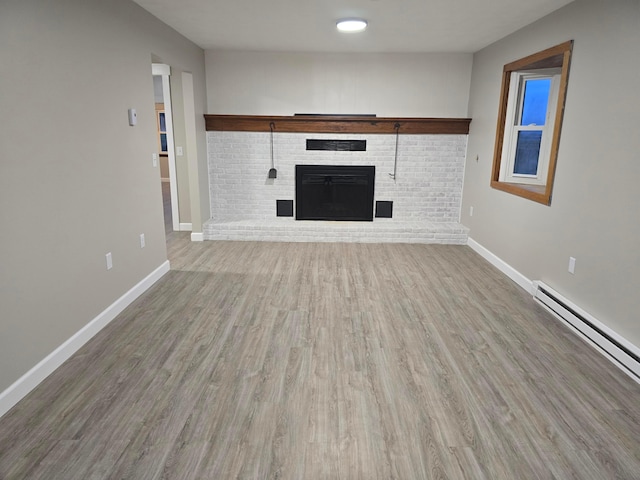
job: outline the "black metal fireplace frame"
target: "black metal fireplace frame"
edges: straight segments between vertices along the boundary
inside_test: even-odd
[[[349,165],[345,166],[331,165],[296,165],[295,169],[296,183],[295,204],[296,220],[365,221],[373,221],[374,205],[375,166],[361,166]],[[318,201],[319,189],[329,192],[336,200],[333,204],[325,201],[324,208],[317,205]],[[351,184],[354,188],[349,189]],[[353,194],[353,198],[348,197]]]

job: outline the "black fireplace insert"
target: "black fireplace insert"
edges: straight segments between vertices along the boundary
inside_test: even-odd
[[[322,165],[296,165],[296,188],[295,199],[296,220],[328,220],[351,221],[373,221],[374,199],[375,166],[344,166]]]

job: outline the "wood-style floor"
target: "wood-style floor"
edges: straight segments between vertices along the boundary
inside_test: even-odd
[[[0,479],[478,479],[640,479],[640,387],[534,303],[533,299],[465,246],[382,244],[306,244],[227,242],[190,243],[186,233],[169,234],[169,253],[173,270],[0,420]]]

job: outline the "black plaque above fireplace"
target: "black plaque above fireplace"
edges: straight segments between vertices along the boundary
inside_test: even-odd
[[[295,207],[297,220],[329,220],[352,221],[373,221],[375,166],[296,165],[296,203]]]

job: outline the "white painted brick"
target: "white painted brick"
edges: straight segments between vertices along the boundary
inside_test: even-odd
[[[285,231],[280,237],[299,241],[302,234],[314,240],[352,241],[355,237],[368,241],[400,241],[402,234],[377,233],[382,225],[398,225],[404,222],[419,222],[436,225],[446,222],[457,222],[460,208],[467,135],[401,135],[399,140],[397,176],[395,182],[388,174],[394,170],[395,135],[312,134],[276,133],[274,137],[275,166],[278,171],[278,179],[267,180],[270,163],[269,133],[255,132],[207,132],[210,195],[212,218],[218,221],[275,221],[275,199],[295,199],[295,164],[376,165],[375,199],[394,201],[394,219],[378,219],[364,227],[340,227],[336,234],[327,235],[327,225],[323,222],[297,222],[287,218],[287,225],[296,229],[295,236]],[[306,151],[306,138],[331,139],[367,139],[367,152],[340,152]],[[461,231],[462,239],[449,239],[463,244],[466,240],[466,228]],[[247,229],[238,229],[234,235],[247,237]],[[419,234],[421,243],[434,238]],[[217,235],[210,228],[207,234],[210,238]],[[264,238],[260,232],[255,238]],[[311,223],[301,228],[299,224]],[[341,232],[349,231],[348,237]]]

